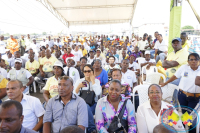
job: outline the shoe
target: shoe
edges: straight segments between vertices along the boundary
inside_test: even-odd
[[[96,132],[98,131],[94,130],[90,133],[98,133]]]

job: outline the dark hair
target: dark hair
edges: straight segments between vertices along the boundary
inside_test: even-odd
[[[22,82],[18,80],[11,80],[7,83],[9,84],[11,82],[18,82],[20,88],[24,87],[23,86]]]
[[[157,34],[160,35],[162,38],[162,34]]]
[[[189,53],[188,60],[189,60],[191,56],[193,56],[197,59],[199,60],[200,58],[199,54],[195,53],[191,53],[190,55]]]
[[[129,63],[129,59],[124,59],[120,62],[122,63],[124,61],[128,61]]]
[[[121,70],[116,68],[115,68],[111,70],[111,75],[112,75],[114,71],[119,71],[121,75]]]
[[[85,59],[87,63],[87,58],[86,57],[82,57],[81,56],[80,61],[83,59]]]
[[[117,83],[121,86],[122,86],[121,81],[120,81],[117,79],[112,79],[114,80],[110,81],[110,85],[113,83]]]
[[[67,48],[65,48],[63,49],[67,51]]]
[[[42,46],[41,49],[45,49],[46,51],[46,47],[44,46]]]
[[[181,35],[186,35],[187,36],[186,32],[182,32]]]
[[[84,68],[87,66],[88,67],[94,72],[92,65],[88,64],[86,64],[83,68],[82,70],[84,71]]]
[[[6,101],[1,104],[0,103],[0,108],[4,108],[3,109],[11,107],[13,104],[15,106],[18,112],[18,116],[21,117],[23,112],[23,108],[20,102],[13,100],[9,100],[7,101]]]
[[[73,125],[75,126],[70,126],[66,127],[63,129],[62,129],[60,133],[85,133],[84,130],[83,131],[80,127]]]
[[[162,93],[162,91],[161,87],[157,84],[151,84],[148,89],[148,93],[149,95],[149,91],[152,86],[154,86],[158,87],[161,91]]]
[[[110,58],[114,58],[114,62],[115,60],[115,56],[109,56],[109,60]]]
[[[158,31],[154,32],[157,33],[158,33]]]
[[[70,77],[65,75],[60,77],[59,76],[59,80],[62,80],[63,79],[67,81],[67,80],[71,80],[70,81],[73,87],[73,79]]]
[[[66,75],[64,73],[64,69],[62,67],[58,66],[56,66],[62,69],[62,73],[61,76],[62,76]],[[54,68],[54,67],[53,66],[53,68]],[[54,75],[55,75],[55,74],[54,73]]]
[[[160,125],[155,126],[153,130],[153,133],[176,133],[168,129],[173,129],[174,131],[176,130],[172,127],[168,125],[163,126],[165,125],[162,124],[158,124]]]

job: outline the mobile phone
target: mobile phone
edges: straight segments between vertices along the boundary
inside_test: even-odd
[[[86,87],[87,87],[87,83],[84,81],[81,83]]]

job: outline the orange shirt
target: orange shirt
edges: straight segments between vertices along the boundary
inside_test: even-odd
[[[10,49],[10,51],[13,55],[15,51],[18,51],[19,46],[17,40],[13,38],[12,40],[11,38],[7,40],[8,49]]]

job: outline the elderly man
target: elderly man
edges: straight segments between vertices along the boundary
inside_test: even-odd
[[[167,78],[167,80],[171,78],[175,73],[182,65],[187,64],[187,61],[189,53],[185,50],[187,49],[182,48],[182,40],[179,38],[174,38],[172,41],[172,46],[174,50],[173,52],[172,52],[168,55],[166,60],[162,63],[163,68],[167,68],[166,72]],[[178,86],[180,81],[180,79],[177,79],[170,83],[173,84],[174,84]]]
[[[10,48],[10,51],[13,55],[15,51],[18,51],[19,45],[18,46],[18,41],[15,39],[14,39],[13,35],[10,35],[10,39],[7,40],[7,45],[9,50]]]
[[[29,94],[29,87],[33,82],[34,81],[32,76],[30,72],[27,70],[23,68],[22,67],[22,59],[20,58],[16,58],[15,61],[15,68],[11,69],[8,74],[7,77],[7,78],[9,81],[12,80],[18,80],[22,82],[23,86],[22,88],[24,89],[24,94]]]
[[[0,130],[1,132],[10,133],[37,133],[37,132],[26,128],[22,126],[23,121],[24,117],[22,114],[23,110],[22,105],[17,101],[10,100],[3,102],[0,106]]]
[[[17,101],[21,103],[23,108],[23,117],[24,115],[23,124],[22,122],[23,127],[27,128],[32,130],[39,131],[43,124],[43,116],[45,112],[45,111],[39,99],[35,97],[23,94],[23,90],[24,90],[22,82],[18,80],[12,80],[8,82],[6,89],[8,98],[11,100],[13,100]],[[38,120],[39,118],[39,122]]]
[[[74,125],[76,125],[82,129],[85,130],[85,129],[88,125],[88,115],[87,106],[84,100],[78,96],[72,93],[73,89],[73,82],[70,77],[66,76],[62,76],[64,77],[61,77],[58,83],[58,89],[59,95],[56,96],[50,99],[47,104],[46,108],[46,112],[44,115],[43,123],[44,123],[43,129],[43,133],[50,133],[52,129],[53,131],[53,133],[58,133],[63,129],[66,127]]]

